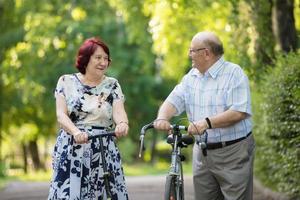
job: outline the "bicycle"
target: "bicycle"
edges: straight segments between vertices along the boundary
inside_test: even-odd
[[[171,163],[170,168],[168,174],[166,178],[165,186],[164,199],[167,200],[184,200],[184,179],[183,174],[182,163],[185,159],[184,155],[181,154],[181,148],[185,148],[189,145],[194,143],[194,137],[187,134],[181,134],[181,129],[187,131],[187,127],[182,125],[174,124],[170,127],[173,133],[173,134],[169,135],[166,142],[172,146],[171,159]],[[144,149],[144,139],[146,131],[150,129],[154,128],[153,122],[142,127],[140,135],[140,146],[139,157],[141,157],[142,152]]]
[[[103,170],[103,174],[104,184],[107,200],[111,200],[112,197],[111,190],[109,182],[109,180],[111,176],[110,172],[109,172],[104,154],[104,150],[102,137],[109,136],[115,136],[115,131],[110,131],[103,129],[98,129],[95,127],[93,128],[97,130],[95,134],[91,135],[88,136],[88,140],[95,138],[99,138],[99,145],[102,162]]]

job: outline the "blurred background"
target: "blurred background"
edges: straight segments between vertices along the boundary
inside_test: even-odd
[[[188,49],[193,35],[200,31],[209,30],[219,35],[224,44],[225,52],[225,59],[239,64],[248,75],[251,83],[254,128],[253,132],[257,142],[255,166],[255,177],[265,185],[273,190],[287,194],[296,199],[300,197],[300,60],[299,52],[300,42],[300,0],[123,0],[71,0],[67,1],[55,0],[0,0],[0,75],[0,186],[11,180],[41,180],[50,181],[51,171],[51,155],[56,136],[57,126],[55,112],[55,100],[53,94],[58,78],[63,74],[76,72],[74,65],[76,53],[84,39],[94,36],[100,36],[110,47],[113,62],[108,71],[108,75],[118,79],[126,96],[126,107],[130,122],[130,135],[126,138],[122,138],[118,143],[121,150],[126,175],[165,173],[168,167],[170,147],[165,143],[166,134],[151,132],[146,137],[146,151],[142,160],[138,158],[139,133],[142,126],[153,120],[160,105],[175,85],[190,68],[190,62],[188,58]],[[184,151],[187,157],[186,173],[191,173],[191,147]]]

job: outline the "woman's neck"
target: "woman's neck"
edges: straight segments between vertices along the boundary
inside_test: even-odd
[[[91,86],[95,86],[101,83],[105,76],[104,74],[100,76],[94,75],[83,74],[82,76],[82,80],[84,83],[85,84]]]

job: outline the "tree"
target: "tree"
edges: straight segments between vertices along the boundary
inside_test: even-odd
[[[255,51],[255,64],[254,64],[257,77],[264,72],[266,72],[268,66],[272,64],[274,57],[275,38],[272,29],[272,0],[264,1],[256,0],[248,1],[251,8],[252,19],[254,27],[256,32],[255,43],[254,51]]]
[[[17,138],[19,143],[23,145],[24,155],[30,152],[35,168],[41,168],[43,161],[40,157],[37,142],[42,138],[49,138],[56,128],[53,92],[57,79],[61,74],[74,72],[73,64],[77,49],[84,39],[94,36],[101,36],[111,47],[113,62],[108,73],[119,79],[127,98],[126,108],[131,120],[131,131],[138,132],[143,120],[153,118],[148,113],[154,113],[153,107],[156,102],[153,95],[156,85],[153,74],[154,70],[154,57],[151,51],[151,40],[149,34],[142,35],[134,42],[125,29],[124,22],[120,16],[116,16],[116,10],[105,1],[93,1],[88,4],[83,1],[68,3],[61,3],[61,1],[52,0],[51,2],[47,2],[32,4],[25,2],[20,2],[11,5],[15,9],[19,8],[23,11],[19,17],[23,22],[16,24],[17,28],[23,30],[23,35],[3,51],[3,57],[1,65],[2,74],[1,75],[4,80],[4,95],[6,100],[2,112],[5,121],[11,121],[3,125],[4,137],[9,135]],[[137,140],[139,135],[131,134],[132,140]],[[145,87],[148,92],[144,95],[140,95]],[[31,128],[26,128],[26,124],[37,129]],[[24,158],[25,166],[28,159]],[[128,84],[134,85],[129,89]],[[7,8],[5,14],[10,13]],[[146,104],[150,106],[136,106]],[[0,34],[0,38],[6,36]],[[11,21],[15,20],[12,15]],[[145,19],[143,23],[148,24]],[[18,134],[21,130],[23,134]],[[130,84],[134,80],[134,84]]]
[[[0,61],[2,61],[6,52],[10,47],[14,45],[19,41],[21,41],[24,35],[24,31],[22,27],[20,27],[24,20],[21,16],[24,14],[24,10],[16,7],[16,1],[0,1],[0,26],[1,30],[0,39]],[[5,118],[3,117],[3,113],[8,109],[6,100],[7,89],[3,81],[3,76],[5,72],[1,63],[0,72],[1,76],[0,81],[0,168],[3,161],[2,149],[3,139],[4,135],[3,124],[6,124]]]
[[[298,49],[297,42],[297,34],[295,25],[294,10],[294,0],[274,0],[274,19],[275,17],[274,30],[276,37],[277,35],[278,42],[282,51],[286,52],[295,51]]]

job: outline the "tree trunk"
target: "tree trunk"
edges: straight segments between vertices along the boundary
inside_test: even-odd
[[[294,0],[274,0],[274,31],[279,44],[280,44],[281,49],[285,52],[296,51],[297,47],[297,36],[295,24],[294,11]]]
[[[27,148],[25,144],[26,143],[22,143],[23,157],[23,169],[25,174],[27,174],[28,170],[28,163],[27,152]]]
[[[29,149],[31,156],[34,168],[36,170],[44,169],[44,168],[40,160],[39,155],[37,141],[30,141],[29,144]]]
[[[275,38],[273,34],[272,25],[272,0],[260,1],[262,0],[254,0],[247,2],[249,3],[251,7],[252,17],[253,22],[257,35],[257,37],[255,43],[255,50],[256,64],[257,68],[256,70],[259,75],[260,71],[264,71],[264,67],[262,66],[270,65],[272,64],[272,60],[274,57]]]

